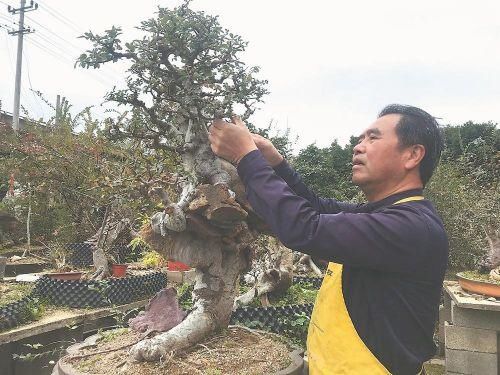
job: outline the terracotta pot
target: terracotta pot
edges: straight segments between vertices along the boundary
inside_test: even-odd
[[[461,273],[457,274],[459,284],[461,288],[465,290],[473,293],[480,294],[487,296],[496,297],[500,297],[500,284],[491,283],[484,281],[479,281],[464,277]]]
[[[46,275],[50,277],[50,278],[60,280],[80,280],[83,273],[81,272],[64,272],[62,273],[51,273]]]
[[[127,268],[129,266],[126,264],[112,264],[111,269],[112,267],[112,276],[118,278],[120,278],[125,277]]]
[[[167,269],[170,271],[186,271],[190,270],[190,267],[185,264],[184,263],[172,260],[168,260]]]

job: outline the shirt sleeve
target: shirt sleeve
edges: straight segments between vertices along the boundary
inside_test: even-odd
[[[321,213],[308,199],[296,194],[282,178],[276,175],[259,151],[254,151],[243,158],[238,166],[238,172],[246,188],[248,200],[256,213],[262,217],[285,246],[327,260],[348,265],[388,271],[411,272],[415,270],[424,256],[428,234],[427,225],[418,213],[408,205],[391,206],[380,212],[372,213],[351,213],[347,212],[331,213]]]
[[[300,175],[290,166],[286,160],[282,160],[284,161],[274,168],[276,174],[282,178],[295,193],[310,202],[310,203],[314,209],[321,213],[328,213],[351,212],[360,205],[338,201],[334,199],[327,199],[319,197],[305,185]]]

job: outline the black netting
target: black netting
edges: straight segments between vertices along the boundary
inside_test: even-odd
[[[153,272],[143,275],[133,276],[116,279],[112,278],[101,281],[87,280],[60,280],[52,279],[47,276],[41,277],[37,282],[35,288],[35,292],[47,299],[49,303],[56,305],[62,305],[76,308],[97,307],[126,304],[153,295],[166,286],[167,278],[166,274],[159,272]]]
[[[30,315],[29,312],[29,305],[33,303],[33,299],[30,295],[22,299],[12,303],[6,305],[0,308],[0,331],[11,328],[28,320]]]
[[[313,287],[320,289],[323,279],[322,277],[316,277],[298,276],[294,276],[293,278],[293,282],[294,284],[299,283],[309,283],[313,285]]]
[[[69,264],[79,267],[87,267],[93,265],[92,250],[92,246],[87,243],[69,243],[64,246],[70,252],[69,259]],[[119,259],[121,263],[137,261],[141,253],[141,249],[137,249],[133,252],[130,246],[121,245],[111,246],[108,253],[116,259]]]
[[[312,304],[291,305],[285,306],[259,307],[241,307],[235,310],[232,314],[230,322],[232,324],[240,324],[250,326],[266,327],[271,331],[277,333],[282,333],[287,329],[288,325],[287,321],[293,320],[299,315],[305,314],[310,317],[314,305]]]

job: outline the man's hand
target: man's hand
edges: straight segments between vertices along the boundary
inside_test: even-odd
[[[255,144],[260,151],[271,166],[274,167],[280,164],[285,158],[280,154],[271,141],[257,134],[252,133],[253,140]]]
[[[209,139],[212,151],[218,156],[237,165],[244,156],[250,152],[257,149],[251,134],[245,124],[240,118],[236,116],[232,118],[233,123],[229,123],[219,119],[213,122],[209,129]]]

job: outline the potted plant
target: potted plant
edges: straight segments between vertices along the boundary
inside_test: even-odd
[[[126,276],[126,272],[127,270],[128,264],[122,262],[120,255],[118,251],[116,254],[111,256],[111,273],[113,277],[117,278],[121,278]]]
[[[126,264],[112,264],[111,268],[112,270],[112,276],[118,278],[125,277],[127,268],[129,266]]]
[[[478,263],[477,270],[460,272],[457,275],[460,287],[469,292],[486,295],[492,297],[500,298],[500,238],[499,231],[491,229],[487,231],[485,230],[486,236],[489,246],[488,252]]]

